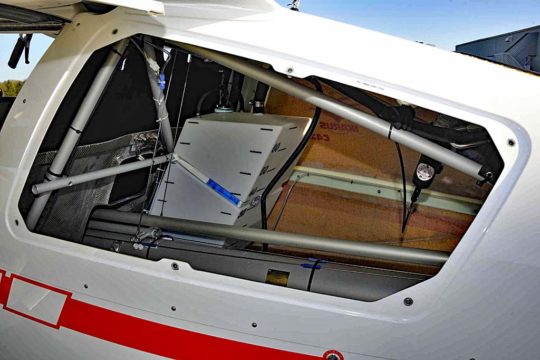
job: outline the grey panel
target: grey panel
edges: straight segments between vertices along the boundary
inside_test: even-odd
[[[326,264],[323,263],[314,273],[311,289],[311,292],[322,293],[345,298],[360,299],[366,301],[375,301],[412,286],[426,279],[425,277],[410,273],[372,269],[332,263]]]
[[[173,239],[160,239],[156,241],[147,241],[141,250],[135,249],[131,234],[136,227],[112,224],[106,222],[90,221],[90,227],[104,229],[108,227],[113,231],[98,230],[90,228],[86,232],[83,243],[105,249],[118,251],[123,254],[141,257],[146,257],[150,260],[172,259],[188,263],[193,269],[257,282],[278,284],[291,288],[364,301],[375,301],[390,295],[428,279],[430,276],[391,270],[377,269],[346,264],[334,263],[246,250],[229,249],[182,240],[182,235],[176,234]],[[126,229],[127,233],[120,233]]]

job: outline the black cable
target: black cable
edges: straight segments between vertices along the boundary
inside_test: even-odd
[[[403,209],[402,218],[401,233],[404,233],[410,217],[415,210],[416,199],[418,195],[417,194],[415,198],[416,191],[418,191],[418,187],[415,191],[415,194],[413,194],[409,207],[407,209],[407,198],[406,181],[406,177],[403,157],[401,149],[399,144],[395,143],[397,151],[400,164],[400,168],[402,181],[403,203]]]
[[[206,92],[199,98],[196,109],[196,115],[199,116],[201,115],[202,108],[207,98],[207,97],[216,92],[218,92],[220,91],[219,87],[218,89],[213,89]]]
[[[312,268],[311,271],[308,283],[307,290],[307,291],[311,291],[311,287],[315,271],[317,268],[318,264],[322,261],[321,259],[317,259]]]
[[[403,208],[402,217],[401,232],[404,233],[406,225],[406,221],[408,220],[407,209],[407,198],[406,183],[406,179],[404,163],[402,152],[399,144],[395,143],[396,148],[399,160],[402,182],[402,186],[403,186],[402,190]]]
[[[317,127],[321,112],[321,110],[318,106],[315,110],[311,123],[306,133],[295,150],[279,170],[266,187],[261,197],[260,203],[261,213],[261,229],[268,229],[267,218],[267,214],[266,201],[267,197],[277,183],[294,162],[304,149],[311,138],[313,133]],[[322,86],[314,76],[308,79],[315,87],[318,92],[323,92]]]
[[[256,88],[255,93],[253,100],[252,112],[255,113],[264,113],[265,111],[264,107],[266,98],[270,87],[266,84],[262,82],[259,81]]]
[[[321,81],[349,98],[371,110],[376,116],[390,123],[397,129],[402,129],[431,140],[447,144],[450,143],[465,144],[483,141],[487,141],[491,139],[485,129],[476,129],[463,131],[450,128],[445,128],[418,121],[412,108],[408,106],[397,106],[391,105],[377,98],[362,90],[327,79],[319,79]]]
[[[243,97],[240,93],[239,95],[238,100],[236,107],[234,108],[237,109],[241,112],[245,112],[245,102]]]

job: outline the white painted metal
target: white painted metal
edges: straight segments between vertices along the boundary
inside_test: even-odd
[[[270,1],[165,2],[165,16],[156,16],[119,8],[103,15],[80,14],[62,31],[28,79],[9,114],[0,136],[0,268],[73,292],[73,298],[155,322],[228,339],[322,357],[327,349],[339,349],[347,359],[535,359],[540,351],[538,316],[540,305],[540,248],[539,193],[535,191],[539,176],[540,108],[537,101],[540,85],[538,77],[465,56],[343,24],[282,9]],[[171,271],[171,261],[152,262],[99,250],[29,232],[18,210],[18,201],[36,153],[54,115],[73,80],[93,51],[137,32],[201,46],[268,63],[278,71],[300,78],[315,75],[359,87],[469,121],[487,128],[501,152],[506,167],[486,203],[442,270],[432,279],[376,302],[367,303],[265,285],[197,271],[181,262],[177,271]],[[146,359],[150,355],[65,329],[54,330],[0,309],[0,345],[6,358],[91,359],[106,357],[114,359]],[[414,306],[403,306],[404,297],[414,298]],[[507,145],[510,138],[516,142],[514,146]]]
[[[247,113],[214,113],[186,120],[174,151],[186,165],[174,164],[166,171],[150,209],[150,214],[177,218],[240,226],[252,226],[260,222],[259,201],[261,194],[277,171],[287,160],[298,145],[309,122],[309,118]],[[207,185],[208,179],[215,181],[238,199],[239,203],[235,204],[221,196]],[[269,198],[269,209],[272,208],[281,191],[281,186],[278,186]]]
[[[238,198],[243,202],[248,202],[254,198],[257,190],[265,187],[274,175],[274,171],[285,162],[300,141],[305,127],[309,123],[309,118],[294,117],[264,114],[238,113],[214,113],[186,121],[179,138],[175,151],[179,156],[195,166],[205,174],[232,192],[240,194]]]

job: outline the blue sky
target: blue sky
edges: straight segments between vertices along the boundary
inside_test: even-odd
[[[449,50],[454,50],[455,45],[469,41],[533,26],[540,25],[540,0],[534,0],[369,0],[301,0],[301,11],[307,13],[329,18],[416,41],[421,41]],[[11,79],[26,79],[32,68],[51,42],[50,38],[43,36],[35,36],[32,42],[31,57],[31,66],[21,62],[17,70],[12,70],[7,67],[8,58],[16,39],[15,35],[0,35],[0,80]],[[285,7],[291,0],[276,0]],[[352,41],[349,46],[355,46]]]

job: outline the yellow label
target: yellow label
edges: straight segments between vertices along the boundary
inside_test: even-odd
[[[277,270],[269,269],[267,273],[266,282],[267,283],[275,285],[282,286],[286,287],[288,283],[288,279],[290,274],[289,272],[281,271]]]

